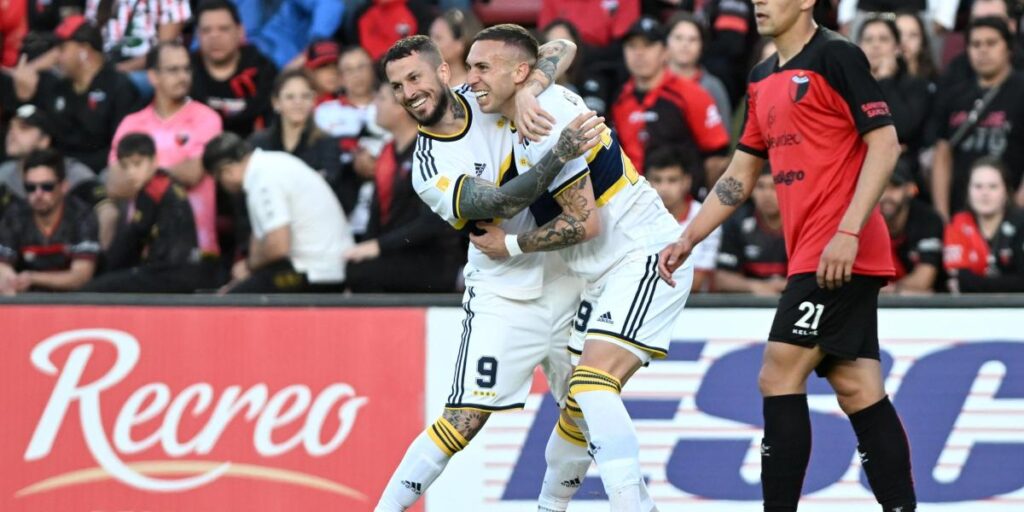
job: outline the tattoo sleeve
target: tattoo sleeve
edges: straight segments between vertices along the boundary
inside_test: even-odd
[[[723,205],[730,206],[735,206],[741,203],[745,197],[743,184],[738,180],[732,177],[725,177],[716,184],[714,190],[718,198]]]
[[[462,189],[459,195],[458,209],[461,218],[472,220],[488,219],[497,217],[510,218],[527,207],[543,194],[561,170],[565,163],[582,154],[582,148],[587,142],[582,129],[567,126],[562,132],[555,146],[545,153],[540,160],[528,171],[499,186],[478,178],[467,178],[462,185]]]
[[[585,176],[556,197],[556,201],[562,206],[563,212],[545,225],[531,231],[518,235],[518,242],[524,252],[552,251],[578,244],[586,239],[586,222],[594,212],[588,208],[588,202],[584,194],[589,178]]]
[[[574,44],[565,40],[556,40],[543,44],[538,50],[538,60],[527,80],[525,87],[531,90],[537,96],[554,82],[556,78],[564,74],[572,62],[575,55],[576,49]]]

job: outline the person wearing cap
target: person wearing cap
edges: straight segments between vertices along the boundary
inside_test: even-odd
[[[145,108],[126,117],[119,126],[113,140],[115,147],[126,134],[139,132],[149,134],[155,141],[157,165],[188,191],[188,197],[194,214],[198,240],[202,251],[204,264],[215,267],[221,253],[217,228],[216,184],[212,177],[204,172],[201,162],[201,155],[206,143],[222,131],[222,120],[215,110],[187,96],[192,82],[192,68],[188,51],[182,44],[175,42],[161,42],[152,48],[146,58],[147,75],[154,91],[153,101]],[[126,198],[131,195],[124,173],[111,172],[108,182],[111,194]],[[208,269],[209,282],[203,287],[216,289],[216,269]],[[118,159],[113,148],[107,158],[113,171]]]
[[[27,207],[9,208],[0,220],[0,293],[8,295],[33,290],[58,291],[75,291],[91,279],[96,269],[96,262],[100,249],[97,217],[89,205],[68,194],[68,184],[65,179],[64,158],[60,153],[52,149],[35,150],[26,156],[24,164],[24,185],[28,193]]]
[[[882,289],[883,293],[920,294],[934,292],[942,269],[943,221],[935,209],[918,198],[918,189],[908,162],[899,160],[881,197],[879,207],[888,227],[896,272],[895,280]]]
[[[738,210],[723,224],[721,241],[717,258],[717,268],[715,276],[715,291],[747,293],[762,296],[778,296],[785,288],[788,265],[780,209],[770,165],[766,163],[754,186],[751,196],[751,203]]]
[[[341,53],[339,45],[331,40],[319,40],[311,43],[306,51],[304,66],[310,74],[317,94],[316,105],[332,100],[337,98],[340,87],[340,72],[338,63]]]
[[[935,115],[937,134],[934,162],[930,185],[933,205],[945,220],[965,208],[971,166],[978,158],[988,156],[998,158],[1006,164],[1010,172],[1010,190],[1017,190],[1016,203],[1024,206],[1024,190],[1021,186],[1024,169],[1024,93],[1024,73],[1014,70],[1011,63],[1013,37],[1006,22],[998,17],[975,18],[967,28],[968,56],[977,79],[964,82],[941,95]]]
[[[46,112],[53,125],[54,147],[85,164],[96,173],[106,168],[107,156],[115,130],[125,116],[139,107],[138,91],[126,76],[116,70],[103,54],[103,43],[100,31],[80,15],[67,17],[58,27],[55,34],[60,43],[58,51],[58,66],[63,74],[60,78],[49,72],[38,73],[30,66],[23,67],[23,72],[14,76],[18,90],[17,95],[20,102],[32,104]]]
[[[660,23],[652,17],[641,17],[626,34],[624,41],[624,53],[627,68],[631,76],[611,109],[611,118],[619,135],[623,149],[639,170],[644,168],[644,158],[650,151],[665,145],[678,145],[683,152],[698,152],[703,160],[703,172],[694,173],[694,191],[699,192],[716,181],[727,161],[729,138],[713,98],[698,84],[674,75],[665,69],[666,48],[664,31]]]
[[[203,0],[195,10],[196,34],[199,41],[199,50],[192,53],[193,80],[189,96],[211,107],[221,115],[224,129],[244,137],[265,126],[271,118],[270,92],[277,72],[276,66],[253,45],[244,43],[245,35],[238,10],[234,3],[228,0]]]

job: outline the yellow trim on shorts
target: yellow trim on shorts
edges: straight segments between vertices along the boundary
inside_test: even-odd
[[[616,335],[609,333],[588,331],[587,335],[587,339],[597,339],[601,341],[616,343],[624,343],[648,353],[655,359],[663,359],[667,357],[668,351],[646,346],[632,340]]]

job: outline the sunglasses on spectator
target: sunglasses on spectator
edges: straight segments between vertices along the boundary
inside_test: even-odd
[[[55,182],[42,182],[40,183],[25,183],[24,187],[27,193],[31,194],[40,189],[45,192],[52,192],[56,189],[57,183]]]

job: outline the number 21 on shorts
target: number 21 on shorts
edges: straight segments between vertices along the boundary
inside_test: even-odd
[[[797,307],[804,314],[795,322],[795,326],[801,328],[815,330],[818,328],[824,309],[824,304],[815,304],[809,301],[804,301]]]

